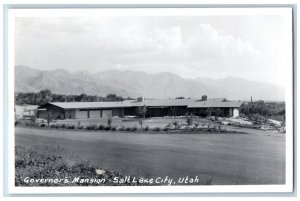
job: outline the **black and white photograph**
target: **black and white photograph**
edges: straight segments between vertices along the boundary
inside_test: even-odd
[[[169,192],[173,189],[179,189],[184,192],[214,191],[231,192],[239,191],[248,192],[290,192],[293,184],[293,40],[292,7],[272,8],[134,8],[112,9],[108,8],[94,9],[14,9],[9,14],[9,71],[12,79],[10,109],[13,114],[10,138],[12,186],[15,191],[32,192],[47,189],[59,189],[62,193],[65,187],[72,187],[76,193],[84,189],[92,189],[96,192],[109,189],[132,192],[149,188]]]

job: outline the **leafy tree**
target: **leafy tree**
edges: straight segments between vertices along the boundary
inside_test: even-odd
[[[43,90],[41,90],[37,95],[38,101],[35,102],[35,104],[41,103],[39,104],[44,104],[48,102],[51,102],[53,100],[51,91],[47,89]]]
[[[138,107],[138,115],[143,118],[145,118],[147,112],[147,108],[145,104],[144,106],[142,106]]]
[[[144,106],[138,107],[138,116],[140,117],[139,122],[139,123],[141,127],[142,130],[143,120],[145,117],[147,112],[147,108],[145,104]]]
[[[193,115],[191,114],[190,116],[187,112],[185,116],[186,116],[186,121],[189,126],[193,124]]]
[[[87,102],[87,95],[83,93],[80,95],[75,97],[75,101],[82,102]]]
[[[20,93],[15,93],[15,103],[18,105],[28,104],[33,105],[40,105],[44,104],[48,102],[87,102],[106,101],[121,101],[125,100],[120,96],[115,95],[117,94],[110,94],[104,97],[99,96],[95,95],[92,96],[84,94],[84,93],[80,95],[71,95],[53,94],[50,90],[46,89],[44,90],[39,91],[41,92],[33,93],[26,93],[18,92]],[[129,97],[125,98],[128,100],[132,100],[133,99]]]

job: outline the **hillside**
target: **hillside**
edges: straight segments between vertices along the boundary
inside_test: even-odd
[[[49,71],[43,71],[24,66],[15,66],[15,92],[37,92],[43,89],[50,89],[52,92],[62,94],[79,94],[83,93],[91,95],[97,95],[104,96],[110,93],[115,93],[124,97],[128,96],[133,97],[143,96],[149,98],[155,98],[159,99],[172,97],[172,98],[181,96],[195,98],[200,98],[204,93],[210,97],[225,97],[228,99],[249,100],[251,96],[256,100],[260,99],[267,100],[284,100],[284,88],[274,85],[250,81],[238,78],[230,77],[215,80],[207,78],[189,79],[185,79],[177,75],[170,73],[149,74],[141,71],[124,71],[116,70],[104,71],[97,73],[91,73],[83,71],[73,73],[60,69]]]

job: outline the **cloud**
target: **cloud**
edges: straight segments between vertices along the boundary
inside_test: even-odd
[[[208,24],[199,24],[194,30],[192,34],[187,34],[187,48],[191,57],[202,59],[212,59],[233,58],[237,58],[241,59],[250,58],[256,57],[260,55],[259,51],[255,49],[249,41],[245,41],[239,37],[235,37],[231,35],[222,35],[218,33],[218,31]]]
[[[20,18],[16,20],[16,48],[15,63],[45,69],[64,68],[71,71],[86,70],[93,72],[111,69],[122,69],[141,70],[153,73],[168,71],[187,77],[210,76],[222,77],[229,75],[233,76],[238,75],[247,77],[247,72],[259,73],[261,68],[260,61],[267,59],[262,56],[269,48],[261,49],[244,35],[238,35],[235,30],[223,30],[211,23],[189,18],[177,17],[170,18],[164,17],[121,17],[88,18],[84,17],[62,18]]]

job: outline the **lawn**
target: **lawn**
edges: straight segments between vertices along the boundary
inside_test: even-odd
[[[16,145],[21,145],[25,147],[38,146],[44,146],[63,147],[65,151],[80,158],[87,159],[97,166],[108,170],[120,172],[123,175],[134,175],[148,177],[169,177],[176,178],[188,176],[203,176],[213,178],[213,184],[285,184],[285,135],[281,134],[259,134],[190,134],[186,135],[180,134],[149,134],[91,131],[91,132],[75,130],[38,129],[32,128],[16,127],[15,136]]]

